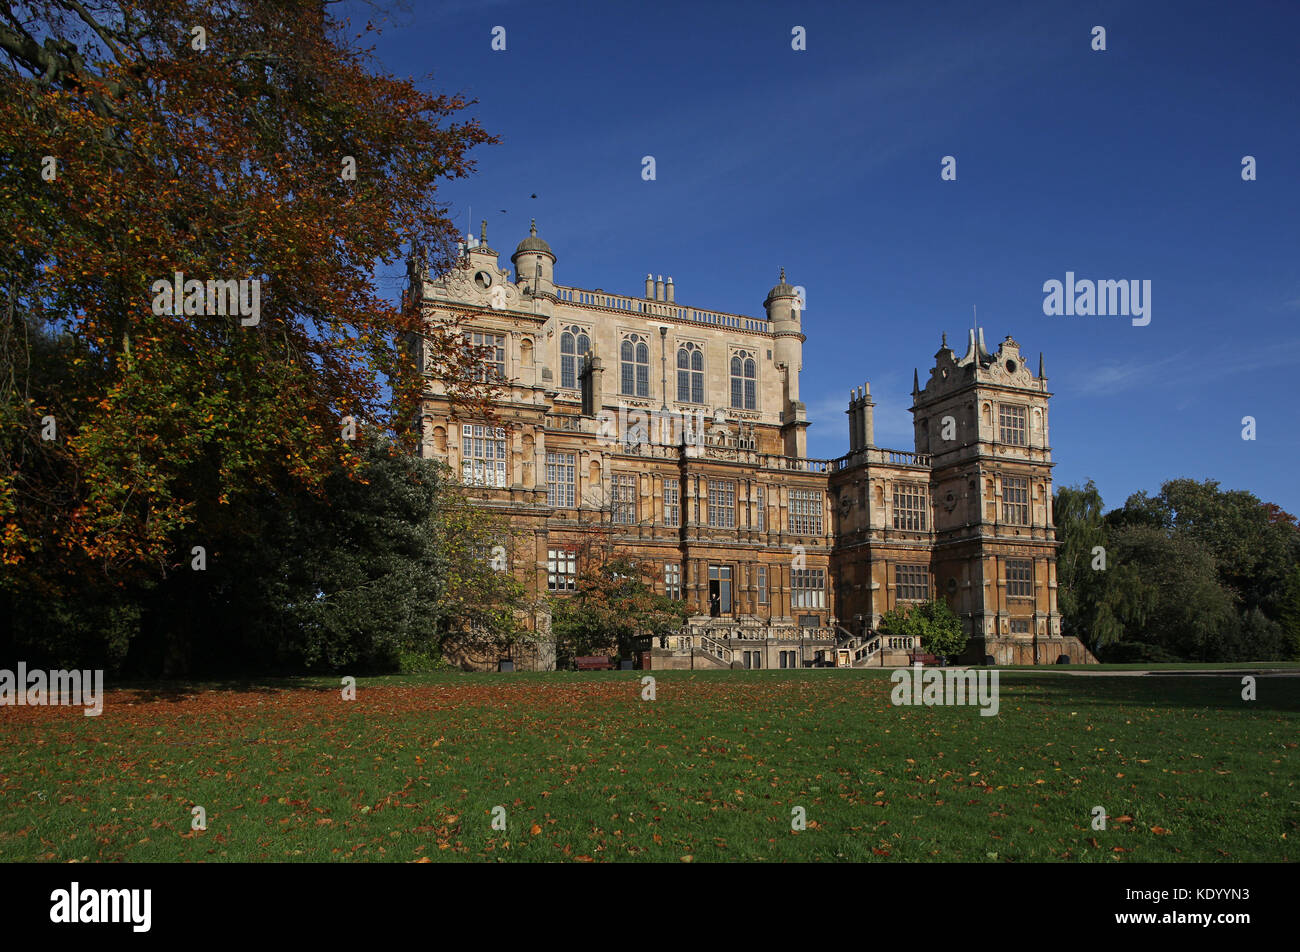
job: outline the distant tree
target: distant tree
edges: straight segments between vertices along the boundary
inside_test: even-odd
[[[1286,645],[1287,659],[1300,661],[1300,565],[1293,565],[1286,578],[1280,600],[1279,621]]]
[[[1206,660],[1224,662],[1243,662],[1265,660],[1282,660],[1289,657],[1290,646],[1282,625],[1270,618],[1258,607],[1244,610],[1207,647]]]
[[[1241,599],[1244,610],[1258,607],[1275,618],[1284,579],[1295,560],[1300,534],[1293,517],[1274,506],[1264,504],[1254,494],[1238,490],[1222,491],[1214,480],[1175,479],[1164,483],[1155,498],[1142,493],[1130,497],[1123,508],[1106,516],[1112,525],[1149,525],[1176,532],[1200,545],[1213,558],[1218,579]]]
[[[1057,491],[1054,505],[1055,535],[1060,544],[1057,555],[1058,606],[1061,613],[1063,634],[1077,637],[1096,651],[1100,646],[1120,640],[1124,630],[1115,614],[1114,595],[1116,575],[1125,569],[1115,564],[1115,553],[1110,541],[1110,530],[1104,519],[1102,498],[1093,481],[1089,480],[1083,488],[1061,486]]]
[[[1211,552],[1185,533],[1137,523],[1120,528],[1111,533],[1116,565],[1130,569],[1122,585],[1117,582],[1108,601],[1125,632],[1124,639],[1154,645],[1173,656],[1191,660],[1211,660],[1217,652],[1213,643],[1238,622],[1234,594],[1219,582]]]
[[[880,629],[891,636],[898,636],[919,638],[923,651],[952,660],[965,651],[969,638],[962,628],[960,620],[943,598],[912,604],[899,604],[882,615]]]
[[[1094,647],[1104,658],[1146,660],[1174,657],[1190,660],[1270,660],[1290,656],[1294,637],[1287,606],[1296,598],[1289,581],[1300,559],[1300,531],[1293,516],[1245,491],[1221,491],[1218,482],[1178,479],[1165,482],[1156,496],[1137,492],[1121,508],[1106,514],[1101,524],[1112,539],[1107,576],[1099,587],[1068,572],[1061,578],[1063,614],[1082,605],[1081,616],[1093,609],[1092,631],[1103,634],[1109,617],[1122,635],[1094,638]],[[1078,529],[1071,529],[1067,499],[1063,552]]]

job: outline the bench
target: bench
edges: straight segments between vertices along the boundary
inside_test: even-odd
[[[615,667],[610,657],[606,656],[586,656],[576,658],[575,665],[577,671],[606,670],[614,670]]]
[[[938,665],[938,658],[928,653],[920,652],[909,652],[909,661],[913,664],[921,664],[927,666],[931,666]]]

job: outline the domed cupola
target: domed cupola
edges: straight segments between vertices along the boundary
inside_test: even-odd
[[[772,302],[779,298],[793,298],[797,297],[797,292],[795,288],[787,283],[784,268],[780,268],[780,281],[769,292],[764,302],[764,307],[769,309]]]
[[[764,301],[764,307],[769,321],[776,332],[787,331],[799,332],[802,303],[797,288],[787,283],[784,268],[781,268],[779,281],[768,293]]]
[[[531,223],[529,236],[520,242],[512,259],[526,253],[533,252],[539,252],[550,256],[555,261],[555,256],[548,243],[537,235],[535,219]]]
[[[535,294],[554,294],[553,271],[556,257],[548,243],[537,235],[535,219],[531,222],[530,235],[520,242],[511,259],[515,267],[517,283],[528,286]]]

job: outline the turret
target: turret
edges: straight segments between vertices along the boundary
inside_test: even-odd
[[[781,268],[779,283],[770,290],[764,302],[766,313],[776,339],[774,348],[776,364],[787,367],[787,403],[797,403],[799,399],[799,373],[802,367],[802,344],[804,340],[801,330],[801,319],[799,310],[795,305],[797,301],[797,292],[786,280],[784,268]]]
[[[798,296],[795,288],[786,282],[785,271],[781,268],[779,282],[768,293],[764,305],[774,338],[774,358],[778,371],[783,374],[784,386],[782,414],[786,456],[801,457],[805,456],[807,419],[805,407],[799,397],[799,377],[802,367],[802,345],[805,338],[801,331],[800,309],[796,307]]]
[[[554,297],[554,265],[557,259],[547,242],[537,236],[535,218],[531,224],[529,237],[520,242],[511,258],[515,271],[516,283],[528,287],[535,296]]]

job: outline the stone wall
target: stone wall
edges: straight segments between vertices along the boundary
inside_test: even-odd
[[[545,641],[515,645],[508,651],[498,643],[488,640],[467,640],[443,646],[443,658],[453,667],[470,672],[497,671],[499,660],[509,657],[514,661],[515,671],[546,671],[555,669],[555,646],[553,642]]]
[[[1037,638],[1037,658],[1035,658],[1035,643],[1029,639],[989,637],[981,642],[972,639],[971,646],[961,660],[967,663],[982,664],[985,660],[985,655],[993,655],[995,665],[1048,665],[1057,663],[1061,656],[1067,657],[1070,664],[1097,664],[1097,660],[1082,642],[1072,636]]]

